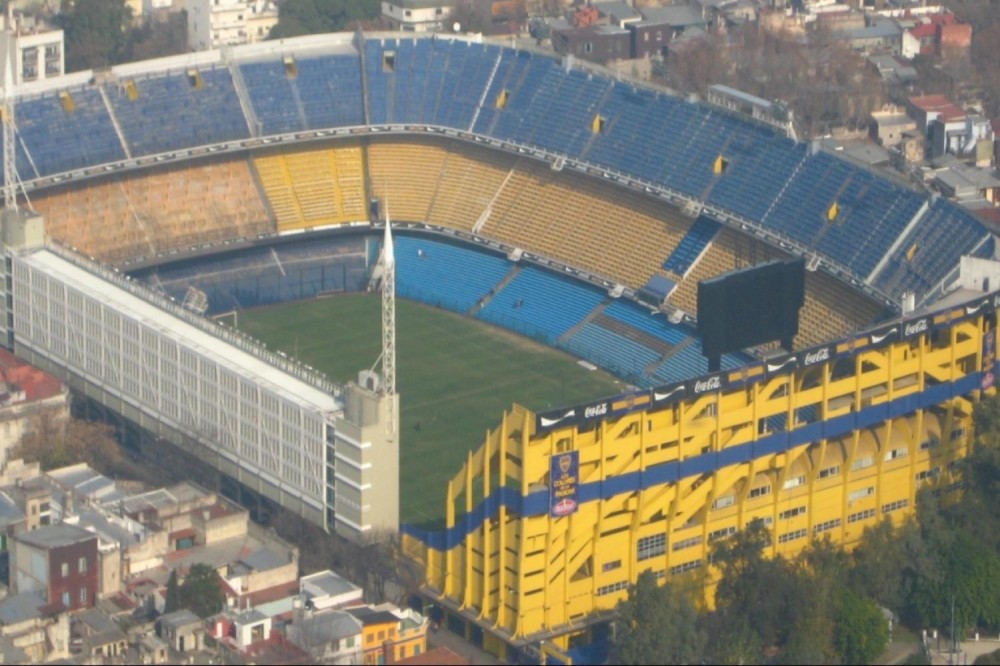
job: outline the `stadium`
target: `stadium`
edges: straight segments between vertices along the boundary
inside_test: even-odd
[[[391,211],[396,294],[541,341],[606,370],[624,382],[621,395],[531,412],[519,404],[492,416],[489,433],[467,444],[437,493],[442,528],[403,525],[404,548],[425,572],[424,595],[444,610],[449,626],[510,662],[535,658],[541,650],[569,660],[581,644],[598,640],[612,609],[644,569],[663,579],[710,579],[709,545],[760,517],[775,533],[772,554],[792,554],[821,534],[849,547],[875,521],[908,515],[921,483],[954,488],[950,465],[967,451],[973,402],[994,384],[996,308],[988,277],[995,239],[969,212],[788,137],[775,123],[616,78],[603,70],[465,36],[421,38],[359,33],[308,37],[130,64],[20,87],[5,103],[5,163],[16,165],[18,203],[42,216],[5,219],[6,287],[3,324],[7,346],[136,425],[194,455],[221,474],[317,524],[355,538],[398,519],[400,482],[405,488],[407,435],[392,428],[398,407],[370,373],[352,388],[205,317],[371,288]],[[726,352],[712,374],[694,326],[699,282],[737,269],[792,258],[806,261],[804,303],[792,349]]]

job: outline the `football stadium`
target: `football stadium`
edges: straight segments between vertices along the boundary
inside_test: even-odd
[[[405,551],[424,573],[423,596],[444,612],[446,625],[508,661],[581,659],[639,574],[711,584],[710,545],[760,518],[772,531],[771,555],[794,554],[815,537],[850,546],[868,525],[912,513],[918,487],[958,488],[951,470],[970,445],[972,405],[994,385],[996,312],[1000,302],[990,282],[995,242],[990,232],[964,209],[790,136],[779,107],[726,90],[707,102],[623,80],[599,68],[469,36],[423,37],[358,33],[292,39],[124,65],[22,86],[4,98],[5,284],[3,331],[7,346],[156,438],[191,454],[226,480],[349,539],[383,528],[401,529]],[[542,344],[618,378],[571,393],[566,386],[481,416],[489,425],[467,441],[433,437],[448,455],[411,452],[399,416],[410,397],[396,392],[395,297]],[[347,383],[295,358],[302,322],[289,314],[280,351],[241,333],[235,321],[290,301],[333,302],[367,292],[384,294],[364,330],[381,331],[381,346],[323,329],[309,338],[359,378]],[[712,341],[727,308],[702,315],[701,287],[773,266],[798,266],[799,287],[752,281],[727,296],[733,313],[749,296],[798,294],[794,322],[767,340]],[[516,375],[569,377],[574,361],[552,371],[516,344],[511,354],[440,365],[452,394],[426,381],[412,384],[423,398],[499,392]],[[437,507],[416,523],[398,524],[417,476]],[[463,426],[449,415],[434,427]],[[348,330],[356,313],[336,320]]]

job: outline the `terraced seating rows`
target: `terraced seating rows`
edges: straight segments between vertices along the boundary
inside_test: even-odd
[[[129,177],[118,177],[48,192],[33,198],[33,205],[46,219],[48,234],[101,260],[113,262],[154,254],[162,251],[274,231],[245,160],[230,159],[179,169],[137,172]]]
[[[278,152],[254,157],[253,162],[262,186],[277,222],[278,231],[282,231],[358,221],[367,221],[368,215],[363,156],[361,146],[338,143],[330,147]]]

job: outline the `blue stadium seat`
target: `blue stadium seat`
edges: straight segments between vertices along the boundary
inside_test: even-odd
[[[396,240],[397,292],[400,296],[431,304],[458,312],[465,313],[502,280],[512,267],[505,258],[422,237],[399,236]]]
[[[988,234],[979,222],[969,213],[939,198],[928,210],[915,227],[901,243],[874,280],[875,286],[895,295],[908,291],[923,293],[935,287],[948,272],[957,266],[962,255],[969,253],[968,249],[988,238]]]
[[[533,266],[526,267],[489,302],[487,306],[477,313],[477,317],[536,338],[552,344],[567,331],[581,322],[585,316],[604,300],[605,296],[602,292],[576,281]]]
[[[720,229],[722,224],[704,216],[699,216],[663,264],[663,268],[670,271],[676,275],[684,276],[699,258]]]
[[[286,73],[284,63],[278,59],[264,62],[245,63],[239,66],[245,82],[250,100],[256,116],[261,125],[261,132],[265,135],[288,133],[305,129],[306,123],[302,106],[292,82]]]
[[[661,356],[647,347],[624,336],[593,323],[587,323],[574,335],[561,345],[564,349],[638,385],[645,383],[649,380],[643,376],[645,368],[656,361]]]
[[[18,170],[22,178],[55,174],[81,168],[125,159],[126,155],[100,93],[94,88],[68,89],[73,111],[68,111],[57,93],[20,101],[16,109],[16,121],[19,141]],[[30,161],[24,151],[25,146],[30,154]]]
[[[312,298],[322,293],[363,290],[367,279],[367,267],[363,258],[364,239],[333,238],[304,240],[272,247],[252,248],[210,258],[210,265],[204,260],[196,260],[137,272],[134,277],[182,303],[190,286],[202,290],[208,298],[208,315],[293,300]],[[353,251],[344,253],[346,247]]]
[[[138,95],[135,100],[130,100],[124,89],[108,85],[107,91],[120,126],[135,156],[146,155],[245,138],[249,136],[247,121],[242,109],[228,67],[197,71],[202,83],[200,88],[193,85],[187,71],[148,76],[134,80]]]

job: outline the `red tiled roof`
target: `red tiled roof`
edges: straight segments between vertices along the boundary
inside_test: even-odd
[[[297,595],[299,592],[299,580],[292,581],[254,592],[245,596],[253,606],[258,606],[262,604]]]
[[[0,376],[3,380],[24,390],[26,401],[42,400],[59,394],[62,389],[62,384],[54,377],[32,366],[25,363],[8,351],[0,349]]]
[[[926,112],[937,112],[940,116],[941,120],[945,121],[954,120],[965,117],[966,113],[952,103],[945,95],[936,94],[938,95],[930,95],[911,97],[909,99],[910,104]]]
[[[185,529],[178,530],[169,534],[169,541],[175,541],[180,540],[186,538],[192,538],[196,536],[196,531],[192,528],[183,528]]]
[[[937,28],[933,23],[922,23],[915,26],[910,30],[910,34],[914,37],[919,39],[936,36]]]

